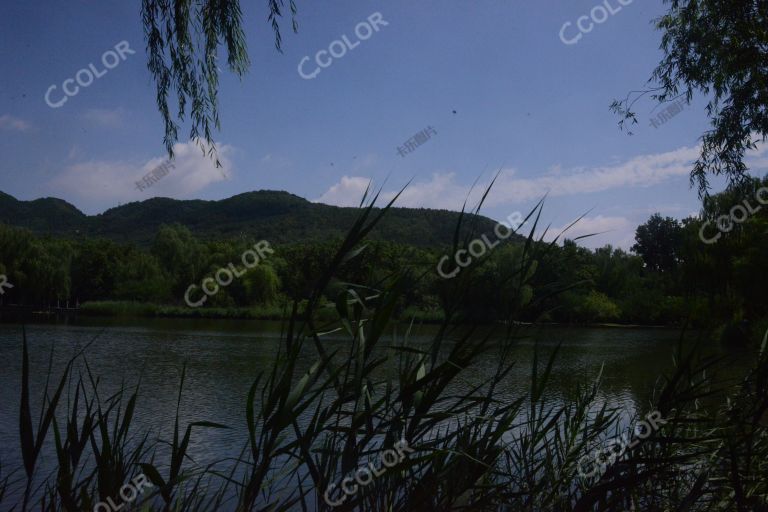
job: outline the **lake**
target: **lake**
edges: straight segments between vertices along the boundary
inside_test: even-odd
[[[190,319],[82,319],[66,324],[36,324],[27,326],[30,357],[33,421],[35,426],[50,356],[53,349],[53,374],[58,378],[68,359],[87,342],[94,340],[85,354],[91,369],[102,381],[102,398],[118,388],[123,381],[130,388],[142,380],[133,433],[149,429],[162,439],[171,439],[181,368],[186,362],[187,374],[181,405],[182,426],[189,421],[213,421],[230,426],[227,430],[201,429],[193,432],[189,454],[200,464],[237,456],[246,441],[245,406],[247,391],[258,374],[270,368],[280,342],[280,324],[276,322]],[[621,407],[627,417],[647,408],[651,389],[661,374],[670,371],[679,332],[673,329],[526,327],[514,350],[515,369],[499,392],[514,398],[529,389],[534,347],[537,343],[545,357],[561,342],[562,347],[551,378],[548,399],[554,403],[572,398],[576,384],[592,382],[603,367],[603,382],[599,401]],[[5,368],[0,377],[0,460],[4,473],[22,466],[19,445],[18,420],[21,372],[21,325],[0,323],[0,352]],[[409,338],[412,344],[426,346],[435,327],[425,325]],[[494,369],[496,358],[489,353],[472,372],[480,379]],[[736,354],[730,368],[735,372],[745,369],[750,360],[748,354]],[[309,344],[302,356],[301,373],[315,361],[314,348]],[[331,350],[343,347],[348,341],[331,337],[325,341]],[[42,464],[46,468],[53,460],[49,452]],[[710,344],[710,352],[721,352],[721,347]],[[86,371],[80,363],[75,371]]]

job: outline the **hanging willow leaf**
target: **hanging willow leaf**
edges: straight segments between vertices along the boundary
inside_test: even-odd
[[[217,167],[221,167],[213,137],[213,130],[220,130],[218,106],[219,68],[218,50],[221,45],[226,49],[228,69],[241,78],[250,65],[242,20],[240,0],[142,0],[141,14],[147,46],[148,66],[156,85],[156,101],[164,122],[164,143],[170,157],[174,156],[174,144],[178,142],[179,125],[189,115],[191,137],[209,157],[213,158]],[[283,0],[268,0],[269,21],[274,32],[276,49],[282,52],[282,42],[279,20],[282,16]],[[293,32],[298,31],[296,0],[289,0]],[[173,93],[177,101],[177,111],[173,113],[170,104]]]

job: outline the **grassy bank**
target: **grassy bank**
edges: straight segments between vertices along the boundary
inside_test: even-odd
[[[125,301],[92,301],[82,304],[79,310],[80,314],[92,316],[160,317],[193,318],[220,318],[243,319],[278,320],[285,318],[287,312],[280,305],[266,306],[215,308],[192,308],[181,306],[172,306],[141,302]]]
[[[237,307],[219,308],[213,307],[195,308],[128,301],[92,301],[82,304],[78,312],[89,316],[128,317],[204,318],[223,319],[285,320],[290,314],[291,304],[278,304],[247,307]],[[426,311],[416,308],[408,308],[397,316],[399,320],[438,324],[444,320],[444,314],[440,311]],[[326,321],[338,320],[339,316],[335,309],[335,305],[327,302],[320,306],[317,312],[321,320]],[[298,313],[303,314],[306,310],[306,301],[299,304]]]

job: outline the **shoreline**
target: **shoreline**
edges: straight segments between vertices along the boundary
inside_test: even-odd
[[[121,318],[140,319],[144,318],[161,319],[249,320],[260,321],[284,321],[290,313],[290,307],[276,305],[263,307],[243,308],[209,308],[191,309],[180,306],[110,301],[88,302],[77,308],[63,308],[59,307],[43,308],[36,306],[6,305],[0,306],[0,322],[6,323],[4,316],[23,316],[24,320],[37,317],[49,318],[54,317]],[[668,325],[648,324],[624,324],[612,322],[580,323],[536,322],[519,322],[514,323],[523,326],[574,328],[654,329],[680,329],[681,325],[673,324]],[[412,322],[429,325],[439,325],[443,319],[430,312],[417,312],[416,316],[397,318],[399,324],[407,324]],[[504,320],[503,321],[478,322],[477,325],[505,324]],[[14,321],[12,317],[8,323],[26,323]]]

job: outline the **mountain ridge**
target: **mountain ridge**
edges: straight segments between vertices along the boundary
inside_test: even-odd
[[[315,203],[286,191],[261,190],[245,192],[220,200],[183,200],[161,197],[156,197],[117,206],[95,215],[87,215],[65,200],[52,197],[23,201],[0,191],[0,222],[13,226],[26,228],[36,233],[68,237],[90,236],[145,245],[151,242],[160,225],[177,223],[185,226],[196,235],[214,239],[223,239],[251,235],[278,243],[319,241],[343,236],[360,213],[360,209]],[[459,212],[433,209],[392,207],[372,233],[370,238],[427,247],[448,245],[452,243]],[[476,233],[491,233],[496,222],[484,216],[466,215],[464,224],[474,220]]]

